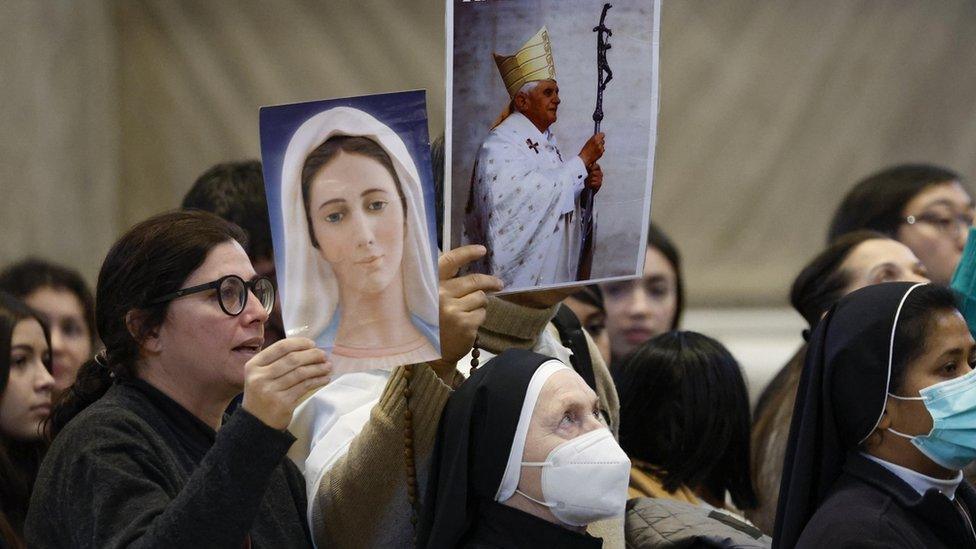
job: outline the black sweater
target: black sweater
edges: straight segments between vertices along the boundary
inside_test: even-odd
[[[306,520],[305,484],[300,472],[285,456],[294,439],[290,433],[270,428],[242,408],[233,414],[217,432],[148,383],[138,380],[117,383],[100,399],[72,420],[54,441],[42,465],[34,489],[24,531],[30,547],[186,547],[191,548],[309,547],[310,541]]]

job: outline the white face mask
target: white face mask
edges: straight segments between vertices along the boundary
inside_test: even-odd
[[[541,487],[544,501],[536,500],[516,488],[516,492],[541,505],[548,507],[556,518],[570,526],[584,526],[596,521],[622,515],[626,505],[631,464],[629,459],[606,428],[601,428],[562,443],[550,452],[545,462],[521,462],[522,466],[542,467]]]

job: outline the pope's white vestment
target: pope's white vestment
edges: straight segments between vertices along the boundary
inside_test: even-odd
[[[470,270],[495,275],[503,280],[507,288],[526,287],[574,281],[579,258],[581,234],[579,199],[587,174],[583,161],[576,155],[562,156],[550,129],[543,134],[521,113],[514,112],[490,132],[478,153],[471,180],[471,192],[465,215],[463,244],[485,244],[489,253]]]

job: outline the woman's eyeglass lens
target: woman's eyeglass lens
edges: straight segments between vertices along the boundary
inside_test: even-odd
[[[275,298],[275,290],[270,278],[262,277],[246,282],[240,277],[236,275],[228,275],[215,281],[188,288],[185,288],[153,300],[150,304],[156,304],[212,289],[216,289],[218,301],[223,312],[231,316],[236,316],[242,313],[246,306],[249,294],[253,293],[267,313],[270,314],[274,306]]]
[[[904,221],[910,225],[921,223],[927,224],[935,228],[944,234],[952,236],[964,233],[972,226],[974,221],[972,216],[967,214],[953,215],[943,215],[925,212],[916,216],[912,215],[907,217]]]
[[[222,279],[218,288],[219,301],[224,312],[232,316],[238,316],[245,308],[250,290],[259,301],[267,313],[271,312],[274,305],[275,297],[273,283],[267,278],[259,278],[247,283],[239,277],[231,275]]]

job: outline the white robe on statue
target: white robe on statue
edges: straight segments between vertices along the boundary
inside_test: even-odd
[[[495,275],[503,280],[507,289],[522,288],[575,281],[580,249],[581,234],[579,198],[587,175],[582,159],[575,155],[563,157],[558,149],[554,135],[548,129],[544,135],[522,113],[514,112],[492,130],[479,151],[472,175],[470,197],[466,210],[462,243],[486,245],[489,253],[470,270]]]

